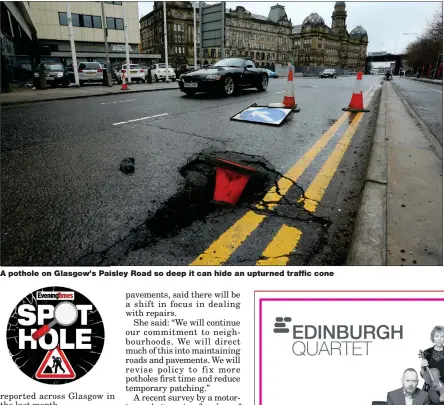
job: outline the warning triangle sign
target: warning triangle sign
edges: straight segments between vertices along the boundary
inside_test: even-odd
[[[48,351],[39,368],[36,374],[36,379],[74,379],[76,375],[72,367],[63,351],[57,346],[55,349]]]

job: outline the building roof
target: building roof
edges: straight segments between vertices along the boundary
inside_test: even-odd
[[[358,37],[359,38],[363,36],[367,36],[367,31],[361,26],[357,26],[350,32],[350,36],[357,38],[355,37]]]
[[[251,17],[257,19],[265,21],[266,21],[270,20],[266,17],[258,14],[255,14],[251,13]]]
[[[292,27],[294,28],[293,29],[292,33],[295,34],[299,34],[301,32],[302,26],[303,25],[296,25]]]
[[[305,18],[302,25],[309,25],[307,24],[314,25],[325,25],[323,18],[316,13],[311,13],[310,15]]]
[[[281,20],[287,18],[287,17],[284,6],[277,4],[270,8],[270,13],[269,11],[268,19],[276,23]]]

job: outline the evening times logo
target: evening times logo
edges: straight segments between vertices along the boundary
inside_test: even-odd
[[[101,316],[97,309],[90,300],[78,292],[62,287],[47,287],[33,292],[22,299],[13,310],[7,326],[7,343],[12,360],[22,372],[32,379],[48,384],[62,384],[74,381],[87,374],[97,362],[103,350],[105,333]]]

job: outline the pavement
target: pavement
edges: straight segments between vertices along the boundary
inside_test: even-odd
[[[442,131],[440,136],[441,144],[436,135],[431,132],[426,124],[403,96],[406,88],[401,80],[393,82],[384,82],[376,129],[365,183],[361,193],[361,202],[357,215],[347,261],[348,265],[410,265],[442,265],[443,234],[442,179]],[[416,90],[421,91],[417,84]],[[440,108],[442,113],[442,98]]]
[[[424,78],[419,78],[419,79],[415,77],[406,77],[406,79],[415,81],[419,81],[423,82],[432,83],[438,85],[443,85],[443,80],[430,79]]]
[[[287,85],[287,80],[271,80],[267,91],[247,90],[236,96],[224,98],[201,94],[189,98],[180,92],[168,91],[76,99],[1,106],[1,259],[3,265],[189,265],[228,233],[235,231],[237,222],[252,210],[246,219],[257,218],[255,205],[270,189],[271,185],[252,182],[234,208],[211,203],[213,191],[210,179],[200,172],[194,173],[194,180],[183,171],[197,154],[210,149],[223,153],[238,153],[248,160],[247,154],[266,159],[271,167],[270,176],[290,176],[292,182],[274,211],[267,212],[262,223],[250,223],[236,250],[223,257],[213,257],[215,262],[231,265],[249,265],[277,263],[291,265],[318,264],[343,264],[363,181],[372,137],[373,113],[357,115],[341,112],[349,104],[356,77],[340,77],[335,80],[306,79],[294,81],[295,95],[301,110],[279,128],[231,121],[230,117],[254,103],[261,105],[282,101]],[[377,110],[375,103],[380,92],[380,78],[365,75],[363,82],[365,96],[373,111]],[[301,235],[289,252],[277,255],[273,249],[283,232]],[[134,157],[136,170],[132,175],[122,174],[118,167],[124,157]],[[190,192],[189,183],[201,185],[202,194]]]
[[[94,84],[86,84],[81,87],[71,86],[67,88],[60,87],[58,88],[49,88],[45,90],[38,90],[29,88],[14,92],[0,94],[0,105],[10,105],[48,101],[83,98],[106,96],[121,94],[136,93],[153,91],[172,90],[178,90],[178,82],[159,83],[154,83],[132,84],[128,85],[128,90],[125,91],[121,90],[121,85],[115,84],[111,87]]]
[[[443,141],[443,106],[442,102],[443,96],[443,91],[442,87],[433,84],[411,80],[404,80],[404,78],[396,78],[393,82],[396,88],[406,100],[415,112],[419,115],[421,119],[427,126],[430,132],[432,132],[440,144],[442,145]]]

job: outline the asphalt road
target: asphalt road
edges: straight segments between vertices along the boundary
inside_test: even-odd
[[[252,210],[273,184],[261,184],[254,190],[247,188],[236,208],[214,205],[207,193],[212,182],[198,173],[192,184],[203,185],[203,194],[190,189],[180,171],[196,154],[206,150],[253,155],[267,160],[276,179],[302,162],[307,164],[276,208],[266,212],[255,228],[246,220],[250,232],[244,229],[244,239],[223,259],[207,258],[210,263],[241,264],[275,264],[266,258],[281,254],[280,264],[341,264],[352,224],[371,139],[372,113],[351,115],[340,110],[349,104],[356,77],[342,77],[335,80],[297,79],[295,83],[296,100],[302,110],[279,128],[231,121],[228,119],[254,102],[260,105],[282,101],[287,83],[285,79],[271,80],[267,93],[249,89],[232,98],[219,98],[202,94],[190,98],[177,91],[131,94],[5,107],[1,109],[1,261],[3,266],[20,265],[186,265],[200,260],[203,253],[228,232],[240,232],[232,226]],[[381,77],[365,76],[362,85],[367,99],[377,93]],[[135,173],[125,176],[119,169],[121,158],[135,157]],[[290,246],[281,240],[300,242]]]
[[[443,87],[432,83],[422,82],[398,77],[394,77],[394,83],[409,104],[424,122],[428,128],[434,135],[441,145],[443,145]]]

